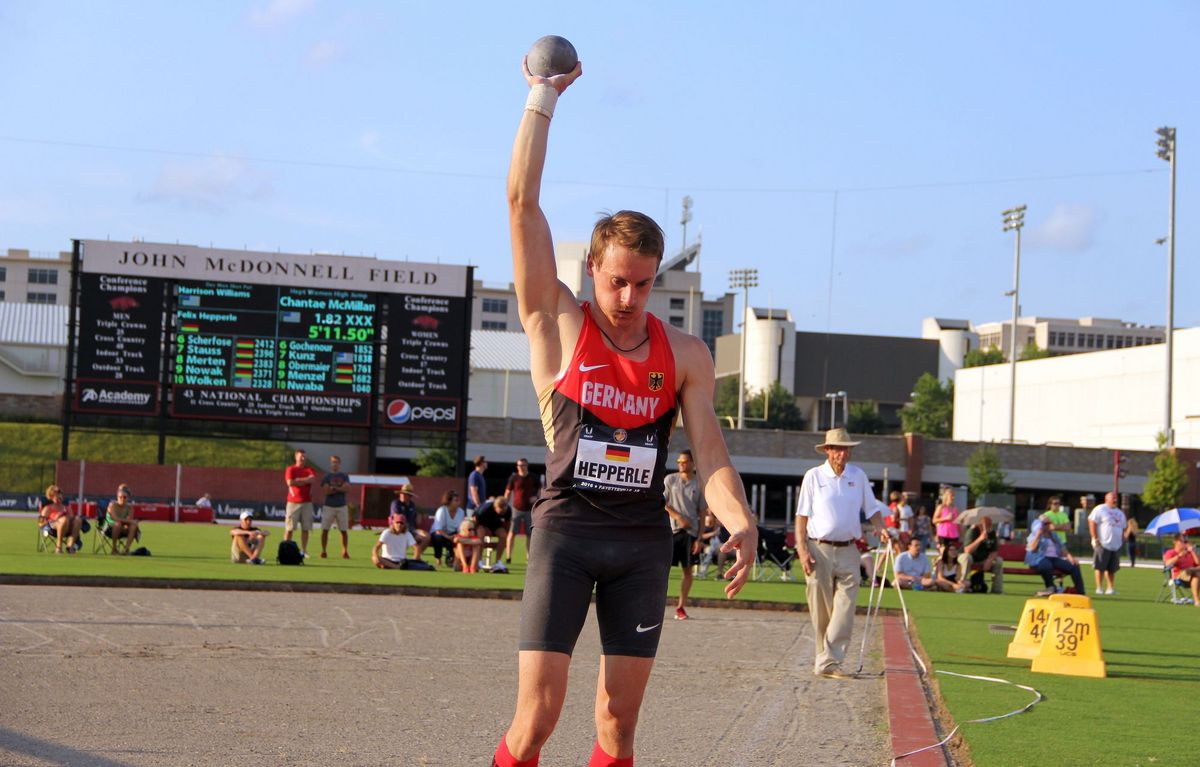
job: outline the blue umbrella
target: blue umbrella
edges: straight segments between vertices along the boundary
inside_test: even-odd
[[[1193,508],[1175,508],[1167,511],[1153,518],[1145,530],[1146,534],[1162,535],[1179,533],[1192,529],[1200,528],[1200,510]]]

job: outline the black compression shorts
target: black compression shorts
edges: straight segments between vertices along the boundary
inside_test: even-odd
[[[687,531],[679,531],[673,534],[673,541],[672,566],[678,565],[684,568],[690,568],[694,560],[694,556],[692,551],[695,540]]]
[[[561,652],[570,655],[584,623],[594,587],[596,598],[596,609],[603,654],[653,658],[656,654],[664,613],[672,549],[671,537],[666,533],[654,541],[612,541],[571,536],[538,527],[533,535],[522,603],[520,650]]]

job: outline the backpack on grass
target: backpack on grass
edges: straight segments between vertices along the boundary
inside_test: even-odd
[[[277,554],[277,560],[280,565],[301,565],[304,561],[303,556],[298,544],[292,540],[284,540],[279,543]]]

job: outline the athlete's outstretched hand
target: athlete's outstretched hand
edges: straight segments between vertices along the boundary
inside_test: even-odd
[[[758,543],[758,532],[756,526],[750,525],[745,529],[735,533],[731,533],[730,537],[721,548],[721,552],[727,554],[736,550],[736,561],[726,572],[725,577],[729,582],[725,587],[726,598],[733,598],[741,589],[750,575],[757,557]]]
[[[569,85],[582,75],[582,62],[578,61],[574,70],[568,73],[545,77],[533,75],[528,68],[528,55],[523,60],[522,66],[524,75],[531,86],[539,84],[550,84],[560,96]]]

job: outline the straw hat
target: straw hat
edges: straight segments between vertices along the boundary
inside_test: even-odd
[[[399,488],[395,491],[397,494],[404,493],[409,495],[414,498],[419,497],[414,491],[413,485],[410,483],[406,483]]]
[[[815,446],[816,452],[822,453],[824,447],[852,447],[860,445],[861,441],[852,441],[848,433],[845,428],[840,427],[835,429],[827,430],[824,442]]]

